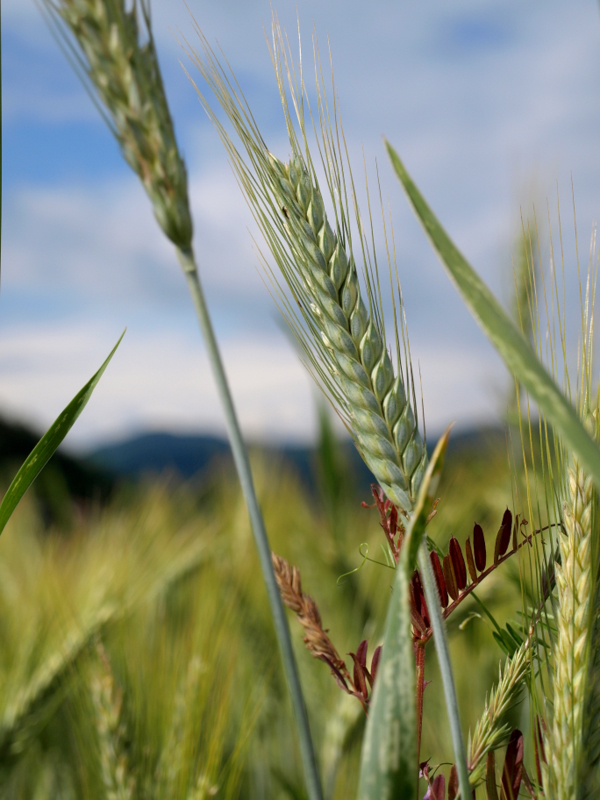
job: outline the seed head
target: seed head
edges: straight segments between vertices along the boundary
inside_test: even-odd
[[[179,153],[164,89],[151,29],[149,8],[146,0],[133,0],[131,6],[124,0],[41,0],[48,21],[113,133],[127,162],[140,178],[152,203],[155,217],[166,235],[175,245],[184,250],[190,249],[192,237],[192,224],[189,206],[186,167]]]
[[[290,158],[285,163],[270,152],[232,74],[224,70],[199,30],[202,53],[187,49],[236,132],[246,156],[242,155],[205,97],[197,90],[227,149],[232,166],[277,267],[275,271],[265,259],[264,264],[282,312],[303,349],[309,369],[329,397],[355,441],[358,450],[389,499],[407,514],[412,510],[426,467],[427,455],[415,412],[414,389],[399,288],[392,259],[388,259],[392,300],[398,293],[398,307],[394,306],[394,348],[387,346],[382,295],[375,254],[366,239],[355,196],[353,200],[355,223],[351,221],[349,190],[353,183],[345,151],[341,148],[342,130],[326,121],[339,114],[329,114],[322,84],[317,85],[320,129],[314,128],[325,181],[320,181],[311,155],[306,131],[309,105],[302,78],[298,81],[281,31],[275,21],[272,54],[291,150]],[[363,259],[362,281],[356,264],[353,235]],[[292,106],[297,118],[292,121]]]

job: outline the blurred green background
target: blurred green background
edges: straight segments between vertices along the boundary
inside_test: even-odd
[[[112,472],[104,466],[55,457],[16,512],[0,541],[0,798],[24,798],[303,798],[303,779],[282,671],[247,516],[226,451],[216,454],[196,476],[184,479],[174,468],[140,477]],[[387,568],[371,563],[338,582],[340,576],[361,564],[359,546],[368,542],[370,556],[381,562],[383,537],[376,510],[360,507],[370,499],[368,477],[358,471],[349,446],[336,441],[328,416],[322,412],[319,445],[299,462],[287,454],[255,450],[253,467],[273,549],[301,569],[303,589],[315,598],[330,636],[343,657],[367,637],[370,658],[379,640],[393,576]],[[456,438],[447,463],[438,512],[428,531],[443,550],[452,534],[463,544],[477,520],[484,528],[490,552],[505,507],[514,507],[507,438],[496,430]],[[355,794],[364,715],[358,700],[341,693],[324,663],[313,660],[303,646],[300,625],[289,618],[328,797],[346,798]],[[451,647],[465,733],[474,726],[504,656],[473,601],[467,599],[449,621]],[[425,705],[421,759],[436,764],[451,761],[451,747],[433,647],[427,649]],[[478,594],[502,623],[521,608],[518,558],[513,558],[483,584]],[[2,478],[6,484],[19,461],[13,428],[4,425]],[[26,450],[26,431],[20,428],[21,444]],[[520,710],[515,708],[512,721],[517,726]]]

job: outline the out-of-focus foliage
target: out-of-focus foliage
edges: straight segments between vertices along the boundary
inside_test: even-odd
[[[68,534],[44,526],[33,496],[20,505],[0,542],[0,798],[114,798],[303,797],[303,780],[279,658],[245,508],[229,470],[215,468],[202,489],[165,482],[127,490],[101,510],[88,512]],[[316,599],[324,624],[342,657],[369,639],[369,659],[379,641],[394,573],[369,561],[358,571],[340,580],[340,567],[361,565],[360,545],[367,542],[371,558],[383,562],[378,514],[359,505],[370,497],[331,496],[336,457],[330,453],[320,468],[323,496],[310,496],[289,469],[257,458],[254,470],[273,549],[301,568],[304,589]],[[495,443],[450,454],[437,515],[428,532],[443,549],[451,535],[464,542],[476,519],[483,527],[491,547],[504,508],[512,501],[506,448]],[[357,700],[340,692],[326,666],[313,660],[303,646],[299,625],[290,621],[328,797],[354,796],[365,714]],[[477,605],[469,599],[450,620],[451,648],[465,724],[474,727],[503,655]],[[450,759],[452,754],[434,653],[428,647],[422,758]],[[487,580],[478,594],[502,623],[520,606],[517,558]]]

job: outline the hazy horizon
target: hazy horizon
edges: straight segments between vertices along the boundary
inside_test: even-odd
[[[596,155],[600,115],[600,15],[595,0],[525,5],[519,2],[392,3],[381,0],[370,3],[307,0],[299,11],[305,55],[311,54],[312,20],[324,52],[329,34],[338,95],[356,178],[361,178],[363,153],[372,179],[377,161],[384,199],[390,202],[416,375],[421,377],[427,429],[433,435],[455,419],[459,430],[500,420],[511,384],[508,374],[466,310],[436,260],[388,167],[381,136],[389,137],[434,210],[472,264],[505,302],[511,293],[511,251],[520,227],[520,208],[536,200],[541,226],[546,218],[546,198],[556,226],[556,191],[560,193],[567,270],[575,267],[571,183],[574,187],[581,262],[586,266],[593,220],[599,215],[600,163]],[[156,227],[147,198],[121,157],[109,133],[44,24],[32,0],[5,0],[2,5],[4,209],[0,324],[0,413],[44,429],[101,364],[126,325],[129,331],[91,401],[67,439],[68,450],[81,452],[145,429],[225,434],[222,416],[190,301],[172,249]],[[188,164],[197,256],[245,435],[252,441],[311,442],[316,430],[315,389],[298,360],[258,271],[250,233],[254,228],[219,142],[178,62],[184,58],[172,30],[195,40],[184,4],[154,0],[154,29],[177,133]],[[284,159],[289,151],[262,25],[270,25],[269,0],[189,5],[209,40],[218,39],[241,83],[270,148]],[[295,34],[297,3],[288,0],[275,4],[283,26]],[[573,289],[567,296],[568,312],[578,314],[578,294]],[[543,235],[543,263],[550,258]]]

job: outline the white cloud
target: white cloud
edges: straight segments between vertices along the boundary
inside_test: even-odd
[[[133,326],[129,330],[90,402],[69,437],[68,445],[82,449],[94,442],[118,439],[134,430],[155,429],[224,433],[225,429],[219,401],[199,332],[191,325],[186,332],[148,331]],[[118,335],[117,329],[81,324],[65,326],[3,330],[0,336],[0,405],[5,413],[46,428],[102,362]],[[222,341],[223,356],[244,432],[251,439],[307,439],[313,435],[313,391],[309,379],[290,346],[282,338],[274,342],[256,336]]]
[[[84,412],[69,435],[67,446],[83,452],[94,444],[119,439],[142,429],[224,434],[225,428],[219,400],[199,333],[190,325],[187,330],[151,331],[135,325],[130,328]],[[112,325],[83,324],[4,328],[0,333],[0,406],[4,413],[45,429],[101,364],[120,332]],[[244,433],[251,440],[311,441],[315,433],[315,387],[293,350],[283,337],[243,336],[222,340],[223,356]],[[453,420],[465,426],[489,420],[494,384],[502,384],[497,360],[475,350],[434,345],[421,351],[419,360],[423,379],[428,430],[436,433]]]
[[[134,307],[146,304],[168,307],[181,302],[185,294],[184,280],[177,263],[174,250],[157,226],[148,200],[135,177],[126,175],[122,179],[88,185],[25,187],[5,195],[5,216],[3,230],[3,279],[4,301],[10,301],[11,292],[49,292],[73,296],[75,309],[82,304],[99,310],[103,304]],[[255,268],[256,260],[246,225],[251,223],[251,218],[227,164],[223,163],[190,180],[190,187],[195,227],[195,245],[204,283],[223,305],[234,298],[257,296],[267,303],[264,288]]]
[[[478,0],[441,4],[436,0],[415,4],[306,1],[301,10],[306,55],[310,54],[310,22],[314,15],[323,49],[330,30],[338,91],[357,180],[361,177],[362,143],[369,163],[378,155],[384,197],[391,196],[399,261],[415,357],[421,361],[429,428],[438,429],[453,417],[466,422],[494,414],[494,389],[504,375],[436,262],[387,165],[379,135],[384,131],[400,152],[421,189],[463,251],[497,291],[505,289],[511,239],[519,224],[518,205],[529,200],[523,187],[534,170],[539,177],[540,221],[545,219],[544,197],[554,197],[554,179],[559,178],[567,259],[573,266],[574,245],[569,214],[571,169],[574,175],[581,251],[586,253],[590,222],[597,214],[600,165],[595,158],[600,111],[597,95],[600,22],[593,2],[524,4],[519,0],[482,6]],[[3,377],[0,401],[36,419],[50,421],[44,402],[59,411],[65,380],[74,393],[125,323],[131,329],[97,396],[78,425],[80,442],[146,425],[181,428],[219,425],[219,410],[201,358],[185,287],[171,249],[158,230],[142,190],[124,165],[117,175],[100,175],[90,152],[90,171],[77,180],[25,184],[16,177],[5,195],[0,367]],[[182,55],[167,26],[178,27],[194,42],[184,4],[153,0],[155,28],[172,95],[178,134],[188,157],[198,259],[219,332],[223,336],[244,423],[251,435],[307,436],[312,429],[312,401],[298,365],[271,322],[275,312],[260,279],[247,228],[253,225],[221,148],[176,61]],[[22,61],[35,51],[35,61],[27,72],[16,59],[5,76],[8,123],[26,119],[44,135],[45,124],[79,124],[97,113],[76,84],[29,0],[4,0],[2,12],[5,29],[23,44]],[[218,36],[246,91],[270,146],[284,157],[289,148],[284,141],[271,67],[260,26],[271,18],[268,0],[191,6],[208,37]],[[291,31],[295,26],[296,0],[279,3],[282,20]]]

